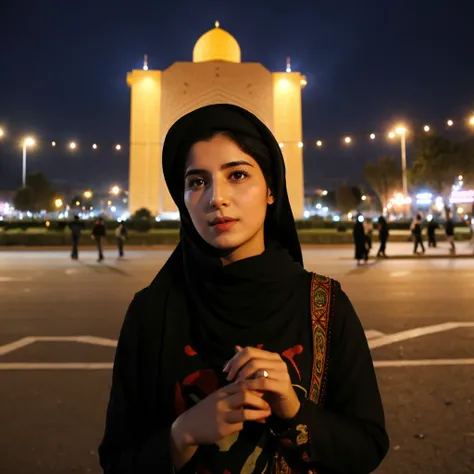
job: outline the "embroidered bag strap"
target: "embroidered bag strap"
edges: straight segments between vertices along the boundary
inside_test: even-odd
[[[321,406],[324,402],[326,387],[327,370],[329,359],[330,337],[330,318],[335,306],[334,303],[336,282],[328,277],[313,273],[311,282],[310,301],[313,348],[313,360],[309,394],[308,398],[314,403]],[[277,452],[274,474],[297,474],[298,471],[290,468],[284,458]],[[308,474],[316,471],[307,470]]]

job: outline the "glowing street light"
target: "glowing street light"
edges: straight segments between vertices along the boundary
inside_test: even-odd
[[[115,186],[112,187],[110,193],[116,196],[120,193],[120,187],[115,185]]]
[[[347,136],[344,138],[344,142],[347,144],[350,144],[352,140],[351,137]]]
[[[121,146],[120,144],[117,144],[115,147],[116,150],[119,151],[120,151],[122,147]]]
[[[87,199],[91,199],[93,195],[93,192],[89,190],[88,190],[84,192],[84,197]]]
[[[430,128],[427,124],[426,126],[425,124],[424,129],[425,132],[429,132],[430,130]]]
[[[396,135],[395,136],[395,132],[391,131],[390,133],[389,131],[388,138],[390,139],[394,139]]]
[[[362,201],[366,201],[367,200],[367,196],[366,195],[362,195],[361,198]]]
[[[474,126],[474,116],[471,116],[469,120],[469,124],[473,126]],[[0,135],[1,137],[1,132]]]
[[[55,147],[56,146],[56,142],[54,141],[51,142],[52,147]]]
[[[322,141],[320,140],[319,140],[316,142],[316,146],[319,147],[323,146],[322,145]]]
[[[298,147],[301,148],[303,147],[303,142],[299,141],[301,142],[298,142]]]
[[[370,135],[370,139],[373,140],[376,138],[375,134],[373,133],[371,134]]]
[[[62,199],[59,198],[55,200],[55,207],[59,209],[60,208],[63,206],[63,202]]]
[[[395,133],[400,136],[401,140],[401,150],[402,172],[402,182],[403,192],[406,197],[408,194],[407,169],[406,145],[406,135],[408,130],[405,126],[401,125],[397,125],[395,129]],[[393,135],[392,139],[396,135],[391,132]]]
[[[5,134],[3,129],[1,127],[0,130],[0,137],[1,139],[4,135]]]
[[[98,147],[96,143],[95,142],[92,146],[92,147],[95,151]]]
[[[72,151],[73,150],[77,148],[77,144],[73,141],[69,143],[69,147]]]
[[[446,120],[448,121],[446,122],[449,127],[453,126],[454,124],[453,120],[449,119],[450,120]]]
[[[23,141],[23,146],[22,150],[23,152],[22,157],[23,157],[22,178],[22,183],[24,189],[26,186],[26,152],[28,147],[33,147],[35,144],[35,140],[31,137],[26,137]]]

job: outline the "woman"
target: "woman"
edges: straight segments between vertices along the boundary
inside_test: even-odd
[[[378,229],[380,246],[377,255],[379,257],[387,258],[386,252],[386,245],[388,240],[389,234],[389,230],[387,221],[383,215],[378,218]]]
[[[363,216],[359,214],[356,219],[353,229],[353,237],[355,248],[355,258],[357,261],[357,265],[359,265],[361,261],[368,262],[368,257],[367,238],[364,227],[364,220]]]
[[[371,357],[361,324],[347,296],[335,281],[308,273],[302,266],[302,255],[286,189],[284,163],[278,143],[266,126],[250,113],[236,106],[221,104],[201,108],[181,118],[168,132],[163,149],[163,169],[168,188],[181,213],[181,242],[151,285],[135,295],[126,315],[117,348],[104,438],[99,450],[101,464],[106,474],[191,472],[216,474],[229,473],[370,473],[380,464],[388,449],[383,410]]]

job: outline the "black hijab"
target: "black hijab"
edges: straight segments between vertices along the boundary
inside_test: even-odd
[[[302,254],[286,188],[284,160],[279,146],[269,129],[253,114],[237,106],[225,104],[218,104],[200,108],[179,119],[172,127],[166,137],[163,150],[163,168],[166,181],[172,197],[178,207],[181,218],[181,242],[168,264],[181,267],[188,317],[194,344],[202,356],[214,365],[222,364],[234,354],[236,345],[244,346],[261,344],[278,349],[278,340],[290,329],[294,316],[294,299],[306,273],[302,266]],[[274,197],[274,203],[268,208],[265,224],[265,237],[266,247],[263,254],[235,262],[224,267],[216,250],[205,242],[197,232],[184,204],[184,174],[188,153],[194,143],[212,138],[216,133],[225,133],[232,137],[243,150],[254,158],[261,168]]]

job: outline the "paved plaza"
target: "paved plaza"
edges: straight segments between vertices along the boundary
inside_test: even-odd
[[[0,474],[99,473],[97,450],[103,431],[104,413],[109,393],[112,361],[117,337],[126,308],[134,293],[149,283],[169,255],[169,250],[130,250],[122,261],[117,260],[115,252],[107,249],[105,263],[97,264],[93,250],[82,251],[79,262],[72,262],[66,250],[0,250]],[[448,258],[445,244],[435,251],[437,258],[388,259],[357,267],[352,259],[352,248],[307,248],[304,253],[306,268],[338,279],[351,298],[363,323],[373,354],[384,402],[391,443],[390,453],[377,474],[465,474],[474,472],[474,258]],[[410,255],[411,246],[393,244],[388,253]],[[473,255],[467,243],[460,243],[458,252]]]

